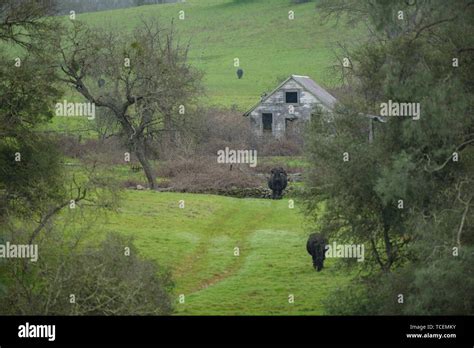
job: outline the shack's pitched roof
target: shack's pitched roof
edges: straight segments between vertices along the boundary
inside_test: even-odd
[[[310,78],[307,76],[292,75],[292,78],[305,88],[308,91],[316,97],[328,108],[333,109],[337,101],[335,97],[334,97],[323,88]]]
[[[248,116],[252,111],[276,92],[291,79],[298,83],[299,85],[318,99],[325,106],[330,109],[333,109],[337,101],[336,99],[323,88],[310,78],[307,76],[295,75],[291,75],[277,87],[272,91],[260,100],[260,101],[244,114],[244,116]]]

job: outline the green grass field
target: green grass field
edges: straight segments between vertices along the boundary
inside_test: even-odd
[[[288,200],[240,199],[209,195],[170,193],[161,193],[149,191],[127,191],[119,213],[109,216],[107,223],[102,228],[103,232],[114,231],[134,237],[135,243],[143,257],[154,260],[171,269],[175,282],[176,314],[185,315],[317,315],[324,314],[321,302],[332,289],[347,282],[349,277],[336,269],[332,260],[326,262],[326,268],[320,273],[315,272],[305,246],[308,230],[299,211],[297,200],[293,209],[288,208]],[[180,305],[178,298],[180,294],[185,294],[185,303]],[[289,303],[289,294],[294,295],[295,303]],[[179,208],[179,200],[184,200],[184,208]],[[234,255],[235,247],[239,248],[239,256]]]

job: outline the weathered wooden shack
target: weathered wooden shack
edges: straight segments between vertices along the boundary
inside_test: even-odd
[[[260,102],[259,102],[243,115],[249,117],[252,130],[256,135],[271,134],[275,137],[279,137],[299,126],[302,123],[310,120],[313,108],[317,105],[326,110],[333,110],[337,100],[328,92],[307,76],[291,75],[270,93],[262,95]]]

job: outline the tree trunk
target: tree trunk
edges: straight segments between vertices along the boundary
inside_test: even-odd
[[[144,148],[143,144],[136,144],[135,153],[138,159],[144,170],[150,189],[154,190],[155,189],[157,188],[154,170],[153,169],[148,160],[146,157]]]

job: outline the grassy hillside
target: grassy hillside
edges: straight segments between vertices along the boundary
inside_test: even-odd
[[[333,72],[329,68],[336,63],[333,51],[337,42],[352,42],[361,35],[361,31],[350,30],[334,23],[323,24],[314,2],[295,5],[289,0],[188,0],[184,3],[146,6],[108,11],[80,14],[76,18],[97,27],[118,27],[127,30],[132,30],[144,19],[153,18],[168,26],[173,20],[177,28],[182,42],[190,42],[190,62],[204,73],[204,85],[207,93],[202,96],[202,102],[206,105],[233,107],[242,112],[247,110],[259,100],[261,94],[272,90],[285,78],[292,74],[308,75],[326,88],[334,87],[337,83]],[[81,118],[77,120],[57,116],[53,121],[52,128],[64,132],[79,132],[86,136],[90,133],[90,121]],[[242,80],[237,79],[234,58],[238,58],[244,73]],[[179,20],[180,10],[184,11],[185,19]],[[289,20],[289,11],[294,11],[294,20]],[[73,92],[67,90],[68,99],[74,98]]]
[[[131,30],[139,24],[141,18],[155,18],[167,25],[173,20],[184,42],[189,40],[191,44],[190,58],[193,64],[205,73],[204,83],[207,89],[207,104],[214,105],[237,106],[240,110],[245,110],[257,102],[262,92],[271,90],[276,87],[278,81],[292,74],[308,75],[328,88],[335,83],[334,78],[326,69],[335,63],[332,50],[336,41],[352,40],[357,33],[342,30],[332,25],[322,25],[314,3],[295,5],[289,0],[257,0],[249,1],[227,0],[188,0],[181,4],[153,5],[102,12],[83,14],[76,17],[94,26],[115,26]],[[237,79],[234,58],[239,58],[240,64],[244,71],[244,76],[241,80]],[[288,11],[294,11],[294,20],[288,20]],[[184,10],[185,20],[179,20],[179,13]]]
[[[127,191],[120,213],[111,216],[104,229],[134,236],[136,244],[143,256],[155,260],[171,268],[176,282],[176,308],[179,315],[264,315],[268,314],[289,315],[323,314],[321,302],[331,289],[347,281],[349,275],[337,272],[331,259],[326,262],[327,268],[318,273],[313,270],[311,260],[305,249],[307,235],[297,203],[295,209],[289,209],[287,200],[276,201],[257,199],[240,199],[217,196],[173,193],[159,193],[147,191]],[[178,304],[178,294],[185,294],[185,304]],[[295,304],[288,303],[289,293],[295,296]],[[186,203],[184,209],[179,208],[178,204],[181,199]],[[240,256],[234,256],[234,247],[240,248]]]

